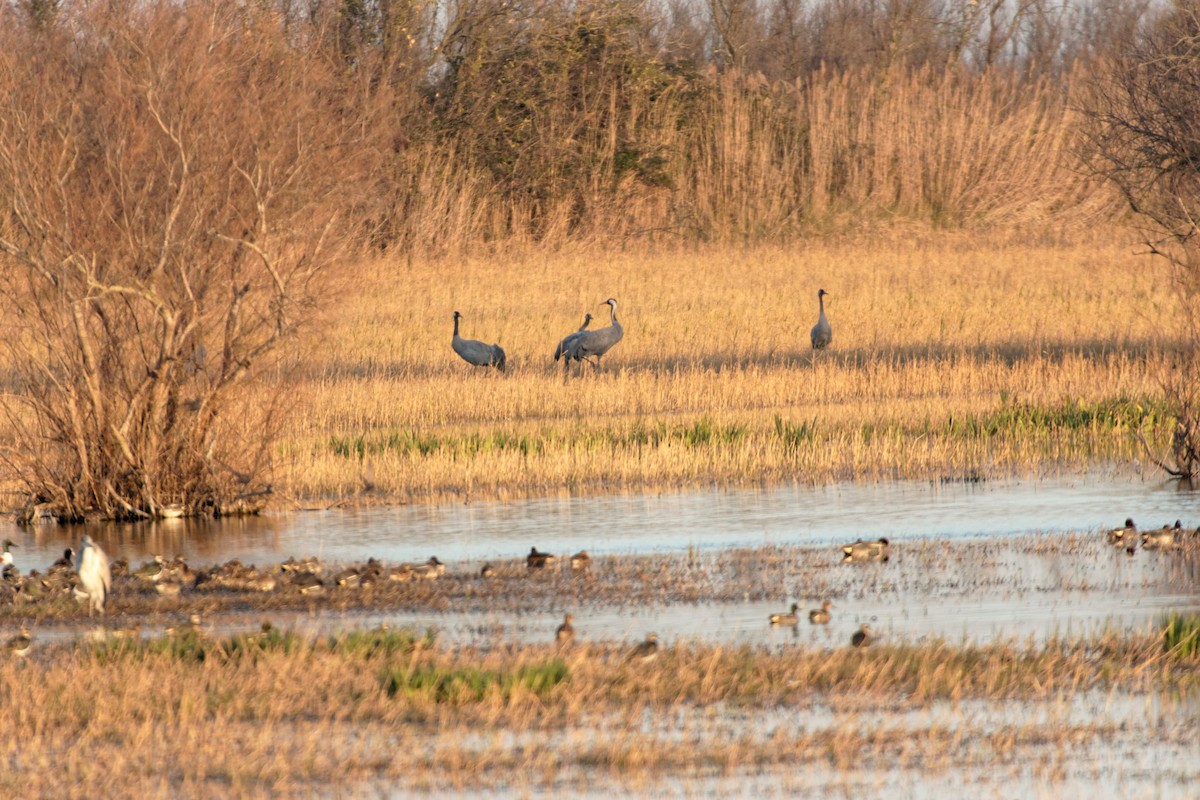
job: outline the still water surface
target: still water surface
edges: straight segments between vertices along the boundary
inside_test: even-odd
[[[1129,516],[1146,529],[1179,520],[1194,528],[1200,520],[1200,492],[1179,491],[1174,483],[1108,473],[973,483],[904,482],[718,490],[668,494],[556,498],[446,505],[278,513],[236,520],[169,520],[164,522],[98,526],[87,529],[112,556],[140,560],[154,554],[183,555],[196,566],[238,559],[261,564],[310,555],[334,562],[423,560],[433,553],[445,562],[513,558],[526,554],[531,546],[561,554],[586,549],[594,555],[704,550],[777,544],[806,545],[885,537],[896,540],[936,537],[950,539],[991,538],[1039,532],[1086,531],[1119,525]],[[85,528],[42,525],[22,529],[10,524],[0,534],[16,541],[18,561],[25,569],[44,567],[77,542]]]

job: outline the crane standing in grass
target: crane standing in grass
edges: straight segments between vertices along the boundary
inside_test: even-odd
[[[89,600],[89,617],[94,610],[102,614],[105,610],[105,603],[111,587],[111,575],[109,559],[102,549],[91,539],[90,535],[84,535],[78,555],[77,567],[80,583]]]
[[[487,367],[494,366],[502,372],[506,370],[506,355],[498,344],[489,345],[477,340],[463,339],[459,334],[459,321],[462,315],[457,310],[453,312],[454,326],[452,345],[453,350],[470,365]]]
[[[593,317],[590,313],[586,313],[583,323],[577,331],[570,334],[563,339],[559,344],[554,353],[554,360],[557,362],[563,356],[568,354],[574,342],[579,336],[583,332],[587,329]]]
[[[825,349],[831,343],[832,337],[832,332],[830,324],[826,316],[823,303],[823,298],[828,292],[822,288],[818,290],[819,312],[819,316],[817,322],[811,330],[811,342],[813,350],[818,350]]]
[[[580,331],[572,335],[575,337],[564,354],[566,358],[564,373],[572,360],[582,361],[594,357],[593,365],[598,371],[600,358],[623,338],[623,329],[616,316],[617,302],[613,297],[603,302],[610,307],[610,326],[594,330]]]

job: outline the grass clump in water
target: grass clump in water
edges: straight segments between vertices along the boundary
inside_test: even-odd
[[[1200,614],[1173,612],[1162,620],[1164,650],[1178,658],[1191,658],[1200,655]]]

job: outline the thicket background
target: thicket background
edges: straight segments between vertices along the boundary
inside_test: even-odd
[[[1102,188],[1085,180],[1074,147],[1077,86],[1156,15],[1150,3],[1139,0],[1092,2],[929,0],[692,0],[573,2],[563,0],[323,1],[150,3],[19,0],[5,9],[0,44],[11,67],[2,80],[27,81],[32,64],[46,81],[73,81],[78,64],[44,64],[46,51],[88,52],[112,46],[110,32],[119,25],[131,42],[155,37],[158,27],[209,17],[213,29],[190,34],[222,43],[168,54],[173,65],[195,60],[210,72],[287,50],[321,63],[328,114],[358,128],[360,153],[373,169],[342,176],[349,222],[379,247],[437,254],[500,241],[622,239],[746,241],[902,219],[955,227],[1038,223],[1069,224],[1116,211]],[[233,125],[229,104],[216,97],[208,111]]]

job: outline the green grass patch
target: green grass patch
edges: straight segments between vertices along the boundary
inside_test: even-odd
[[[383,688],[389,697],[403,696],[415,698],[424,697],[438,703],[457,704],[479,702],[491,694],[497,694],[507,701],[518,689],[530,692],[540,697],[568,678],[568,668],[561,659],[554,659],[543,664],[526,666],[511,670],[485,670],[472,667],[445,668],[436,666],[419,666],[411,669],[391,668],[384,672],[382,678]]]
[[[790,454],[799,453],[804,445],[812,444],[816,437],[816,419],[797,424],[783,419],[780,415],[776,414],[774,418],[774,435],[783,445],[786,452]]]
[[[410,653],[419,646],[425,648],[432,646],[436,638],[434,631],[430,630],[419,636],[415,631],[408,629],[394,630],[383,628],[361,631],[353,631],[331,638],[328,643],[329,650],[347,657],[368,660],[379,658],[388,658],[396,654],[405,654]]]
[[[1160,624],[1162,628],[1164,649],[1178,658],[1193,658],[1200,655],[1200,614],[1173,612],[1161,620]]]
[[[1011,402],[1005,396],[998,410],[984,415],[948,416],[942,432],[952,437],[971,438],[986,438],[1001,435],[1026,435],[1033,432],[1056,431],[1085,431],[1108,432],[1136,429],[1143,426],[1150,430],[1169,421],[1170,417],[1165,405],[1159,402],[1122,398],[1108,399],[1095,402],[1067,399],[1051,405]]]
[[[188,663],[203,663],[211,659],[219,659],[226,662],[240,662],[248,659],[255,660],[268,653],[296,654],[305,647],[304,640],[295,634],[266,625],[259,632],[236,635],[224,638],[209,638],[203,631],[186,629],[173,634],[146,640],[124,640],[112,638],[107,642],[92,645],[92,656],[102,663],[113,663],[125,659],[142,660],[148,657],[156,657]]]

